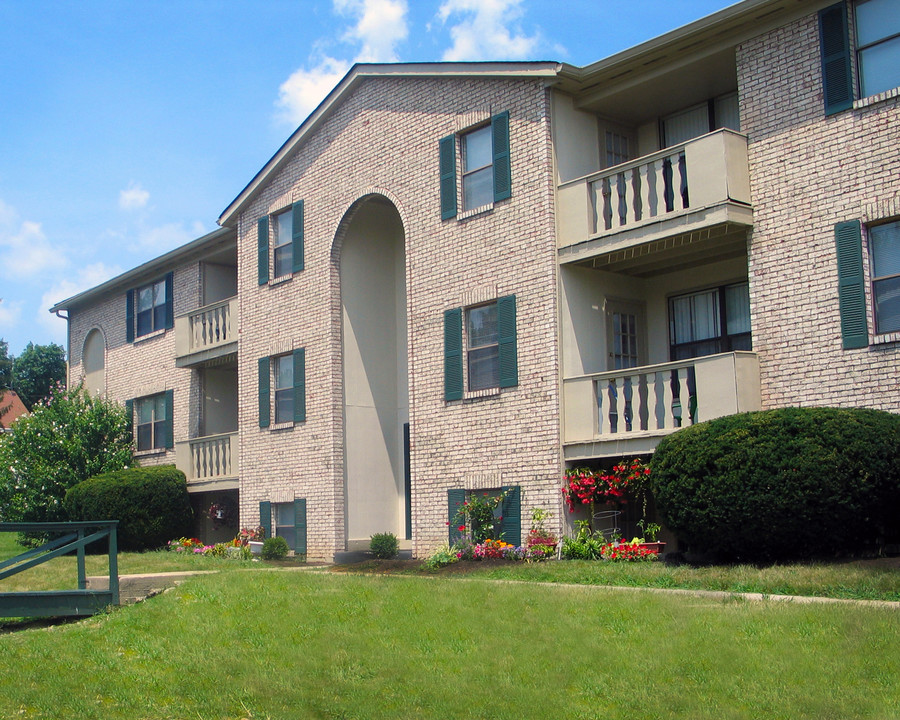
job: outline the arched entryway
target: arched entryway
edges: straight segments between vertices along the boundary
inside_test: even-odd
[[[342,321],[345,511],[347,549],[367,548],[371,534],[390,531],[402,539],[407,536],[406,444],[404,428],[408,422],[409,396],[407,359],[405,235],[401,218],[395,206],[382,195],[371,195],[359,201],[344,221],[340,261]]]
[[[100,330],[94,328],[87,334],[82,351],[82,363],[84,375],[84,387],[92,396],[105,393],[105,340]]]

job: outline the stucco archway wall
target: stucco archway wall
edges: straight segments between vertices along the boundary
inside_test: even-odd
[[[409,394],[407,354],[406,263],[404,226],[396,206],[382,194],[370,194],[358,201],[345,216],[337,235],[340,239],[339,258],[343,396],[343,450],[346,540],[348,549],[368,547],[370,536],[378,532],[392,532],[404,538],[406,530],[403,426],[409,418]]]
[[[92,395],[104,394],[106,390],[105,370],[106,341],[102,332],[99,328],[93,328],[88,333],[84,342],[81,359],[84,376],[84,387]]]

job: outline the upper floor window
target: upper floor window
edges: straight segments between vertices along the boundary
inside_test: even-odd
[[[463,172],[462,176],[463,204],[465,210],[476,208],[491,204],[493,200],[493,161],[491,127],[486,126],[465,134],[461,137],[462,143]]]
[[[869,245],[872,267],[872,293],[874,300],[876,331],[878,334],[900,331],[900,221],[895,221],[887,224],[872,226],[868,229]]]
[[[751,350],[749,289],[747,282],[672,297],[669,302],[671,357],[673,361],[738,350]]]
[[[462,203],[464,212],[485,207],[511,196],[510,142],[509,137],[509,112],[502,112],[492,117],[490,124],[458,135],[451,135],[441,139],[439,143],[439,160],[441,215],[442,219],[450,219],[458,215],[457,156],[461,152],[462,162]]]
[[[847,5],[843,1],[818,11],[824,105],[826,116],[852,108],[855,98],[852,68],[852,55],[855,50],[856,56],[858,93],[861,99],[900,87],[900,5],[894,0],[859,0],[854,3],[856,34],[852,39],[849,30]]]
[[[135,443],[137,451],[145,451],[170,448],[174,446],[173,437],[173,391],[169,390],[165,392],[127,402],[128,414],[134,413]]]
[[[894,88],[900,85],[900,4],[895,0],[865,0],[857,3],[855,9],[858,71],[861,97],[868,97]]]
[[[305,367],[305,348],[298,348],[287,354],[263,357],[258,359],[258,394],[259,426],[263,428],[270,426],[274,403],[274,423],[278,425],[304,422],[306,418]]]
[[[518,386],[517,336],[516,323],[516,296],[499,297],[496,301],[463,308],[455,308],[445,312],[444,325],[445,400],[461,400],[465,392],[472,392]]]
[[[271,280],[287,277],[304,269],[304,202],[301,200],[294,203],[287,209],[271,216],[273,228],[270,233],[270,215],[259,218],[257,226],[258,271],[258,283],[262,286]]]
[[[275,424],[294,422],[294,383],[293,379],[294,367],[293,356],[290,354],[273,357],[275,388],[274,396],[275,418]]]
[[[173,306],[173,273],[168,273],[163,279],[152,282],[129,291],[126,295],[126,335],[129,343],[136,338],[153,333],[157,331],[172,328],[174,323]]]
[[[721,128],[728,128],[738,131],[740,127],[738,95],[734,91],[672,114],[662,119],[663,147],[669,147],[679,144]]]

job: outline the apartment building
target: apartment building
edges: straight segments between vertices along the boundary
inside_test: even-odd
[[[176,462],[185,472],[209,537],[260,522],[311,558],[330,559],[366,545],[373,532],[394,531],[417,556],[448,540],[457,504],[472,492],[506,492],[502,513],[507,540],[520,539],[531,507],[549,508],[562,531],[561,472],[566,465],[611,463],[623,456],[650,454],[661,438],[681,426],[737,412],[791,405],[857,405],[900,411],[897,387],[900,254],[900,8],[889,0],[838,3],[803,0],[748,0],[582,69],[552,62],[356,65],[225,210],[213,233],[54,307],[69,315],[70,377],[131,406],[141,462]],[[219,521],[204,514],[212,504],[234,510]]]

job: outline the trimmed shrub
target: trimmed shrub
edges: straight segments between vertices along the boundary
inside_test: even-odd
[[[261,551],[261,557],[265,560],[280,560],[285,558],[289,552],[289,548],[287,542],[284,537],[278,536],[267,538],[264,542]]]
[[[681,429],[661,441],[651,461],[651,484],[659,513],[667,526],[694,551],[727,560],[767,561],[865,553],[895,538],[900,500],[900,416],[872,409],[828,408],[789,408],[730,416]]]
[[[134,468],[98,475],[70,488],[65,495],[65,506],[71,520],[118,520],[118,545],[121,550],[136,551],[164,547],[170,538],[189,535],[193,518],[184,474],[172,464],[145,468]]]
[[[391,559],[397,556],[399,552],[399,541],[393,533],[387,532],[385,533],[377,533],[371,536],[370,543],[370,550],[376,559]]]

